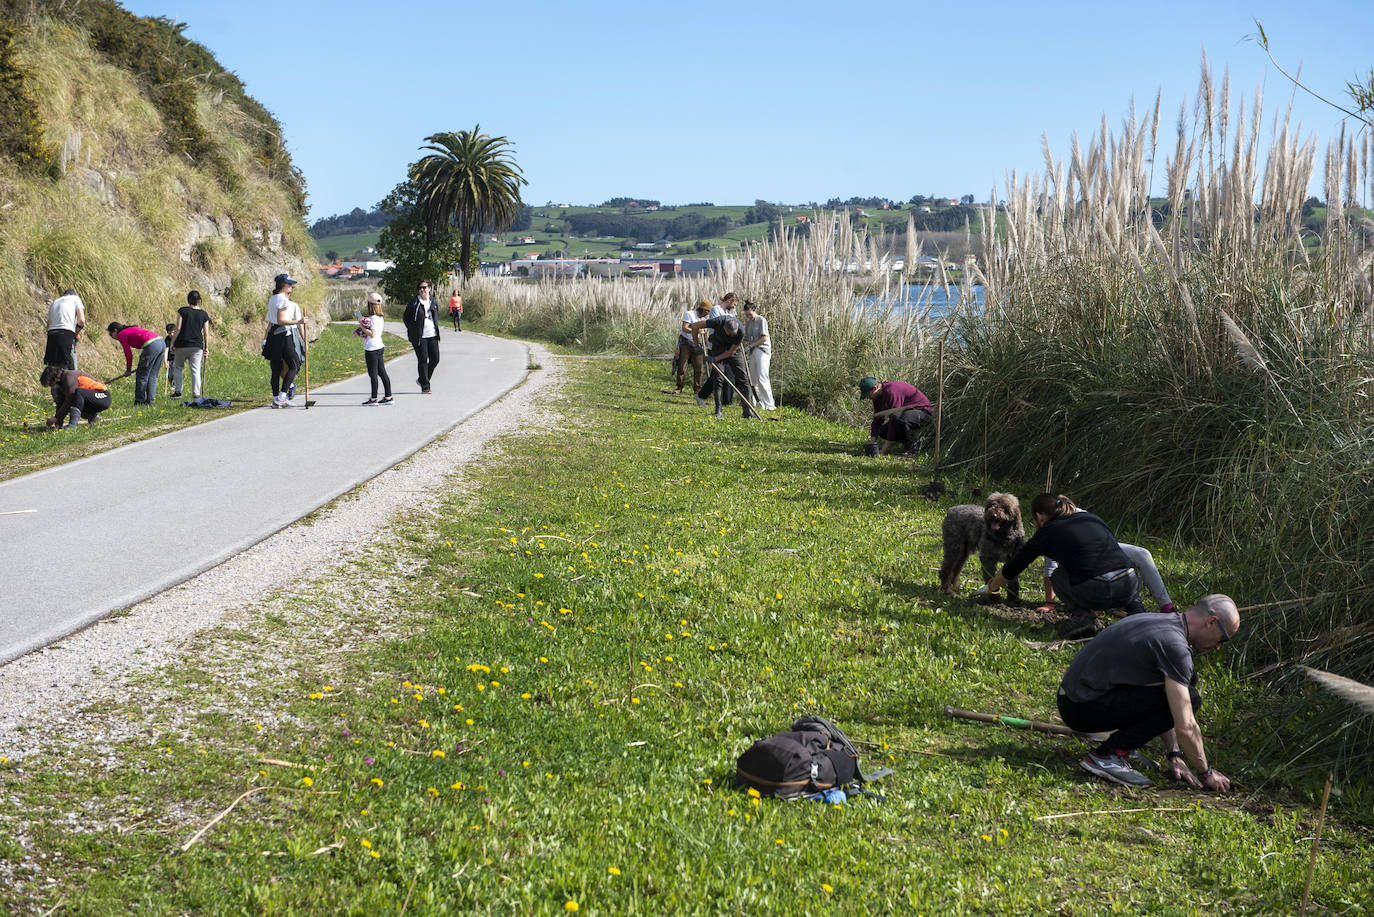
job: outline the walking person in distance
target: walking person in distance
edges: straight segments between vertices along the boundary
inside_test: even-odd
[[[439,349],[440,336],[436,302],[431,296],[432,285],[427,281],[420,281],[417,292],[403,314],[403,320],[409,340],[416,354],[417,366],[417,383],[424,394],[431,394],[431,379],[440,358]]]
[[[453,326],[453,330],[457,332],[461,331],[461,321],[463,309],[462,298],[461,293],[455,289],[450,297],[449,304],[449,313]]]

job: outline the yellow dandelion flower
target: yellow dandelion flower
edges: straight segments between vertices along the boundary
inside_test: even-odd
[[[983,841],[991,843],[992,839],[988,834],[984,834],[980,836]]]
[[[371,778],[370,782],[380,788],[384,786],[384,782],[382,779],[374,777],[375,778]]]
[[[302,784],[306,787],[309,787],[313,785],[313,780],[310,776],[306,776],[301,779]]]
[[[465,788],[463,782],[459,781],[450,785],[450,789],[461,790]]]
[[[832,893],[834,889],[830,884],[826,883],[822,883],[821,887],[824,892],[828,893]]]
[[[614,866],[610,866],[608,869],[608,873],[613,876],[618,876],[622,874],[620,869]]]
[[[369,851],[371,857],[375,859],[380,858],[380,854],[375,850],[371,850],[373,851]]]
[[[566,911],[575,912],[579,910],[578,902],[574,900],[568,900],[564,906]]]
[[[446,757],[444,752],[440,749],[434,749],[431,753],[431,758],[442,758]]]
[[[702,782],[703,782],[703,784],[708,786],[712,784],[712,779],[710,778],[704,778]]]
[[[367,849],[372,849],[372,843],[366,839],[362,839],[360,842],[363,847]]]
[[[751,787],[748,791],[748,795],[753,798],[759,798],[761,794],[756,788]]]
[[[426,791],[430,797],[437,797],[439,791],[433,787],[428,787]]]
[[[474,725],[474,720],[470,718],[465,720],[465,724],[469,726]]]
[[[533,697],[529,692],[525,692],[520,695],[521,699],[529,700]]]

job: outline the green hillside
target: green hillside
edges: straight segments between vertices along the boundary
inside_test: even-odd
[[[85,302],[89,329],[78,349],[81,366],[105,374],[123,369],[122,353],[95,330],[112,321],[162,328],[193,287],[200,290],[222,336],[246,348],[254,346],[261,329],[260,316],[274,273],[305,271],[311,250],[302,217],[305,206],[304,181],[283,148],[279,124],[204,47],[183,37],[180,23],[137,17],[110,0],[0,0],[0,295],[9,347],[0,348],[1,393],[34,395],[44,345],[47,304],[65,288],[74,288]],[[313,311],[323,304],[323,284],[305,283],[296,297]]]

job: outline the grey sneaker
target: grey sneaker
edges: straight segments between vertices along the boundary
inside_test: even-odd
[[[1099,756],[1091,752],[1080,761],[1081,767],[1088,772],[1107,780],[1129,787],[1147,787],[1152,785],[1150,778],[1131,767],[1125,756],[1116,754],[1105,756]]]
[[[702,407],[706,406],[709,402],[705,399],[699,396],[695,396],[695,401],[697,405]]]

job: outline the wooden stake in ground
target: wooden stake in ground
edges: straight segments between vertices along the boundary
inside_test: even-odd
[[[1299,913],[1303,914],[1307,912],[1311,885],[1323,828],[1324,820],[1332,784],[1334,773],[1329,773],[1325,786],[1319,813],[1319,817],[1312,845],[1302,900]]]
[[[937,395],[935,415],[934,463],[932,477],[933,481],[938,481],[940,469],[941,450],[942,414],[944,363],[944,340],[938,344],[937,375]]]

